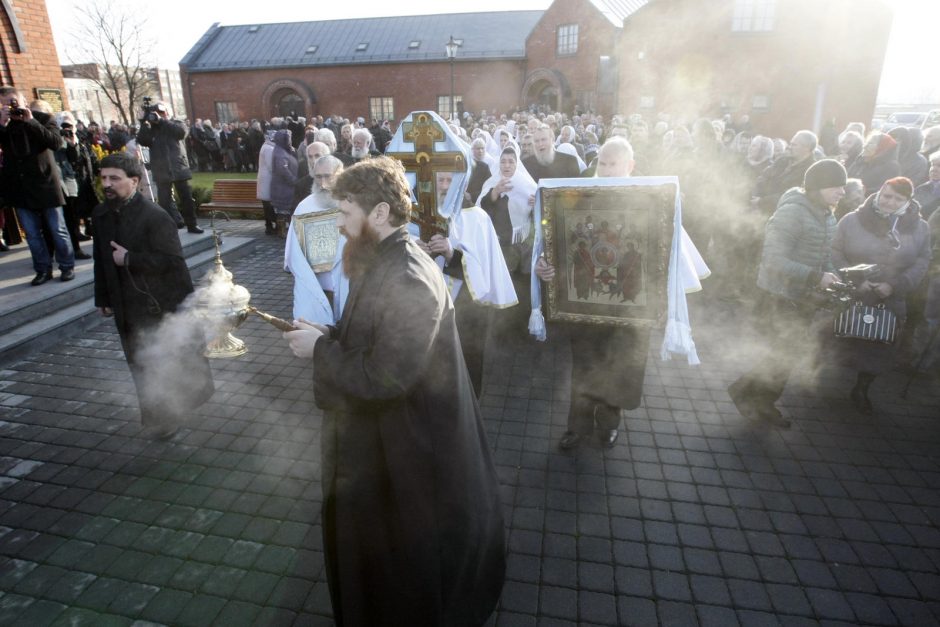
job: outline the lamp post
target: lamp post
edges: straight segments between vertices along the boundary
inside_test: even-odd
[[[448,42],[445,45],[446,55],[449,60],[450,68],[450,81],[451,85],[450,90],[450,109],[451,117],[453,120],[456,112],[455,106],[454,85],[454,62],[458,48],[458,44],[451,35]]]

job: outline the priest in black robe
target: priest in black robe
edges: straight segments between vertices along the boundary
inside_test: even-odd
[[[183,254],[175,222],[160,206],[145,198],[136,189],[143,174],[142,163],[122,151],[105,157],[100,163],[102,184],[105,200],[92,211],[95,302],[101,315],[114,318],[138,395],[142,423],[154,437],[163,439],[171,437],[191,411],[209,399],[215,391],[211,369],[203,353],[205,342],[201,327],[180,322],[170,328],[161,326],[193,290],[193,284]]]
[[[556,150],[554,143],[554,134],[550,126],[544,125],[533,131],[535,154],[522,160],[523,165],[534,180],[538,182],[543,178],[575,178],[580,177],[581,171],[576,157]]]
[[[395,160],[379,157],[356,164],[342,173],[333,190],[342,211],[338,223],[347,240],[343,263],[350,280],[350,294],[338,326],[328,327],[295,321],[300,330],[284,334],[296,356],[312,359],[315,400],[325,413],[321,435],[322,459],[324,553],[336,625],[482,625],[488,618],[501,595],[505,566],[504,526],[497,481],[480,414],[457,336],[453,306],[438,266],[411,239],[406,229],[412,205],[403,167]]]

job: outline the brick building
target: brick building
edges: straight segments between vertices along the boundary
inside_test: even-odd
[[[56,111],[67,109],[69,105],[45,2],[41,0],[3,0],[0,13],[0,84],[12,85],[20,89],[28,99],[41,98],[50,102]]]
[[[686,120],[700,116],[749,115],[755,131],[782,135],[796,128],[819,128],[825,119],[870,121],[873,112],[893,14],[882,0],[584,0],[556,0],[544,11],[518,11],[237,26],[212,26],[180,63],[184,94],[191,116],[226,120],[268,117],[287,113],[399,118],[415,109],[433,109],[447,116],[450,107],[451,69],[458,109],[504,111],[540,103],[562,111],[593,110],[605,115],[640,112],[652,116],[663,111]],[[450,35],[461,44],[453,65],[448,64],[443,47]]]

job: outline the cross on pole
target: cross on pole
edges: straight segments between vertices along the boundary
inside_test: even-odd
[[[416,173],[417,183],[415,194],[419,203],[413,207],[412,222],[419,225],[422,239],[426,241],[435,233],[447,234],[447,224],[445,219],[438,214],[437,207],[436,172],[465,172],[466,164],[463,154],[459,152],[435,151],[435,142],[442,141],[445,137],[444,129],[427,113],[414,113],[413,122],[403,122],[403,139],[414,144],[414,152],[390,152],[386,155],[397,159],[404,165],[406,171]]]

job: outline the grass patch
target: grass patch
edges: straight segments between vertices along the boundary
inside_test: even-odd
[[[251,172],[249,173],[205,172],[194,172],[191,184],[193,188],[199,187],[211,189],[216,179],[245,179],[256,180],[256,173]]]

